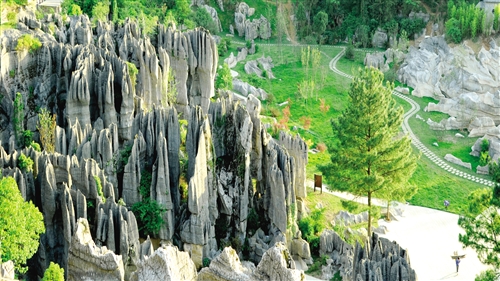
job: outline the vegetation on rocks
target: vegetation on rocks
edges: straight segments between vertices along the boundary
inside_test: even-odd
[[[39,39],[32,36],[32,35],[28,34],[24,34],[18,39],[16,47],[16,51],[20,52],[24,51],[28,51],[31,55],[32,54],[36,51],[41,48],[42,45]]]
[[[64,268],[61,268],[57,263],[51,262],[48,268],[46,270],[43,276],[42,281],[64,281]]]

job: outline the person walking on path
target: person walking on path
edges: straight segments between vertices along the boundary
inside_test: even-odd
[[[460,257],[457,257],[456,262],[456,272],[458,273],[460,261]]]

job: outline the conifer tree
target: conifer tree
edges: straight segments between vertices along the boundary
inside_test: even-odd
[[[403,120],[403,108],[397,105],[392,96],[393,84],[383,84],[384,79],[383,75],[379,70],[370,67],[362,70],[352,81],[348,95],[350,102],[347,108],[338,119],[332,121],[334,143],[329,146],[329,152],[331,156],[331,163],[319,166],[326,180],[333,189],[350,192],[355,195],[368,197],[369,214],[368,225],[368,235],[371,236],[371,201],[374,196],[382,195],[384,190],[400,186],[406,183],[413,173],[416,167],[416,156],[412,154],[412,150],[408,136],[401,136],[399,130]]]

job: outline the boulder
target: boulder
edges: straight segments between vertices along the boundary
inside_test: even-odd
[[[0,264],[0,278],[2,278],[2,280],[14,280],[15,276],[14,263],[10,260]]]
[[[372,38],[372,46],[374,47],[381,48],[385,48],[388,40],[388,36],[386,32],[380,29],[377,29],[373,35]]]
[[[471,164],[472,163],[466,163],[461,160],[458,158],[450,154],[446,154],[444,158],[446,160],[450,162],[466,168],[468,169],[472,169]]]

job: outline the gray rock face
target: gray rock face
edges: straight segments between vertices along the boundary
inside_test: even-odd
[[[214,257],[220,244],[236,238],[242,244],[247,236],[248,217],[251,209],[259,214],[258,225],[267,232],[252,230],[252,254],[256,263],[264,256],[264,252],[278,242],[286,243],[288,223],[293,224],[304,209],[307,145],[299,138],[281,134],[279,140],[273,140],[261,124],[259,117],[261,104],[257,97],[265,98],[265,92],[259,89],[252,90],[244,104],[223,93],[218,102],[210,102],[218,57],[212,37],[202,30],[182,32],[160,26],[157,41],[150,41],[131,20],[119,25],[100,23],[93,29],[87,16],[72,17],[65,23],[58,16],[42,21],[42,31],[46,22],[56,22],[58,29],[58,40],[38,30],[25,29],[43,42],[42,48],[33,54],[15,52],[15,42],[23,33],[18,30],[7,30],[0,41],[2,58],[0,92],[0,166],[4,174],[15,177],[24,199],[33,201],[43,212],[46,232],[40,239],[40,248],[34,259],[33,274],[40,275],[52,260],[64,267],[68,280],[88,275],[88,270],[98,268],[104,279],[127,279],[142,258],[152,255],[151,241],[139,245],[139,217],[130,212],[131,207],[148,196],[166,210],[162,215],[164,223],[155,238],[173,242],[189,252],[196,266],[200,266],[204,258]],[[16,168],[20,152],[12,132],[13,92],[30,93],[29,85],[33,85],[33,103],[56,115],[56,153],[48,153],[26,149],[22,151],[34,160],[33,173],[23,173]],[[79,218],[88,219],[87,230],[95,239],[95,245],[82,242],[73,247]],[[165,99],[169,70],[174,74],[177,87],[176,105]],[[294,254],[308,257],[306,244],[297,238]],[[36,130],[36,118],[27,122],[31,130]],[[107,256],[114,253],[113,261],[118,263],[111,265]],[[16,78],[11,78],[8,72],[16,69]],[[151,183],[145,181],[147,172],[151,173]],[[34,109],[27,109],[27,115],[35,115]],[[187,195],[182,191],[187,182]],[[252,14],[249,8],[245,15]]]
[[[262,14],[259,19],[248,20],[247,17],[253,15],[255,9],[250,7],[244,2],[240,2],[237,6],[235,10],[235,27],[240,37],[245,37],[245,40],[250,41],[256,38],[267,39],[271,37],[271,28],[270,23]]]
[[[348,277],[352,276],[353,258],[354,254],[354,250],[352,246],[341,239],[338,234],[331,230],[326,230],[321,233],[320,239],[320,255],[328,255],[332,260],[332,264],[339,267],[340,274],[342,277],[347,279]]]
[[[364,62],[365,66],[371,66],[377,68],[383,72],[389,71],[389,64],[393,62],[396,64],[399,64],[404,61],[405,55],[402,51],[390,48],[383,52],[367,53],[365,57]]]
[[[0,265],[0,278],[2,278],[6,280],[14,280],[15,276],[14,263],[11,261],[7,261],[1,264]]]
[[[500,94],[499,90],[500,84],[498,71],[499,56],[497,48],[490,48],[488,52],[484,47],[477,54],[465,44],[452,48],[448,47],[443,37],[431,37],[423,40],[418,49],[412,47],[398,72],[399,80],[414,88],[413,95],[420,96],[430,96],[441,100],[438,104],[430,103],[427,107],[429,111],[440,111],[458,119],[459,122],[476,117],[489,117],[498,125],[500,121]]]
[[[250,95],[257,97],[263,100],[267,100],[267,94],[264,89],[258,88],[257,88],[248,83],[242,81],[238,79],[234,78],[233,81],[233,91],[237,92],[246,97]]]
[[[171,246],[165,246],[159,248],[149,257],[137,265],[137,270],[132,275],[130,279],[132,281],[193,281],[197,280],[197,272],[195,266],[188,253],[186,252],[179,251],[177,247]]]
[[[78,220],[76,232],[72,239],[71,245],[69,249],[68,266],[68,280],[80,280],[84,279],[101,280],[124,280],[124,268],[121,255],[116,255],[111,251],[104,247],[102,248],[97,247],[93,241],[90,232],[90,228],[86,219],[82,218]]]
[[[215,10],[216,9],[207,5],[202,6],[205,8],[212,18],[216,26],[216,31],[217,33],[222,31],[222,28],[221,23],[219,19],[217,11]]]

